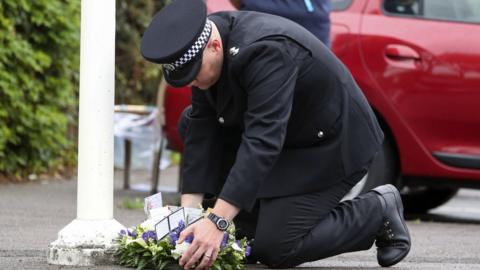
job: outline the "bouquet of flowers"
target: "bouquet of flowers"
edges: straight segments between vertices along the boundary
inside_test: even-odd
[[[157,233],[159,228],[155,228],[155,222],[149,219],[138,226],[120,231],[117,241],[119,246],[118,250],[115,255],[118,263],[124,266],[140,269],[183,269],[178,265],[179,259],[193,241],[193,236],[189,236],[183,243],[179,244],[177,241],[181,232],[185,229],[186,224],[192,224],[181,220],[178,222],[178,226],[161,238]],[[212,269],[220,270],[224,269],[231,270],[236,270],[245,269],[244,263],[246,258],[250,252],[250,247],[247,239],[235,240],[235,226],[232,224],[225,233],[221,245],[221,249],[216,260],[213,265]]]

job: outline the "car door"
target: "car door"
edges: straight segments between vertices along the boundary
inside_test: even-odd
[[[455,167],[472,168],[480,168],[480,0],[457,0],[453,1],[431,0],[370,0],[361,24],[361,53],[365,66],[388,101],[407,131],[421,146],[426,151],[445,164]]]

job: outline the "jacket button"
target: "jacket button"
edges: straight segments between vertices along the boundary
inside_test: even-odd
[[[322,138],[324,136],[324,132],[323,131],[319,131],[317,135],[319,137],[317,138]]]
[[[225,121],[223,117],[219,117],[218,119],[219,123],[224,124]]]

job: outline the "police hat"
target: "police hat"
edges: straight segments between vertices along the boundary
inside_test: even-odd
[[[179,87],[184,86],[192,82],[196,77],[201,68],[203,51],[210,37],[212,30],[211,22],[207,20],[207,10],[205,5],[202,0],[175,0],[156,14],[144,34],[141,41],[141,53],[146,60],[162,65],[166,81],[171,85],[175,87]]]

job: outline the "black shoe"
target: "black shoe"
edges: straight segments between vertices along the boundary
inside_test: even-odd
[[[409,252],[411,245],[411,238],[403,216],[403,205],[399,191],[392,185],[391,184],[380,186],[372,190],[380,195],[379,197],[382,204],[383,214],[383,223],[376,237],[377,255],[377,260],[381,267],[386,267],[391,266],[401,261]]]

